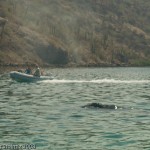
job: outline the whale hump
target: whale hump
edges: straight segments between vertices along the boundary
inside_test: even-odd
[[[93,108],[106,109],[117,109],[117,106],[115,105],[111,105],[98,103],[92,103],[82,106],[82,108]]]

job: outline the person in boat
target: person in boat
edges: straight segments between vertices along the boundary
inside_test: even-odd
[[[36,69],[33,75],[39,77],[41,76],[41,72],[39,67],[37,66],[39,65],[36,65]]]
[[[32,74],[32,71],[30,67],[28,66],[26,70],[25,71],[26,74]]]

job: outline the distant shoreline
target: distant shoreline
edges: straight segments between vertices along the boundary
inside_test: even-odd
[[[111,64],[89,64],[85,65],[75,64],[68,64],[66,65],[39,65],[40,67],[45,69],[48,68],[89,68],[100,67],[102,68],[113,67],[111,68],[116,67],[150,67],[150,66],[146,66],[140,65],[142,66],[138,65],[140,66],[133,65],[119,64],[121,65]],[[31,66],[29,67],[34,68],[35,66],[35,64],[0,64],[0,74],[1,74],[15,70],[15,71],[19,70],[24,69],[28,66]]]

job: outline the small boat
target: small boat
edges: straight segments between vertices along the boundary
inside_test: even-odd
[[[38,77],[33,75],[32,75],[20,72],[16,71],[12,71],[11,73],[10,71],[10,77],[14,80],[21,82],[35,82],[45,80],[51,80],[55,77],[43,76]]]

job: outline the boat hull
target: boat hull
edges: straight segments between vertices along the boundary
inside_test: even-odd
[[[54,77],[42,76],[38,77],[31,75],[19,72],[15,71],[11,71],[13,72],[10,72],[10,77],[14,80],[15,80],[19,82],[35,82],[45,80],[52,80],[53,78]]]

